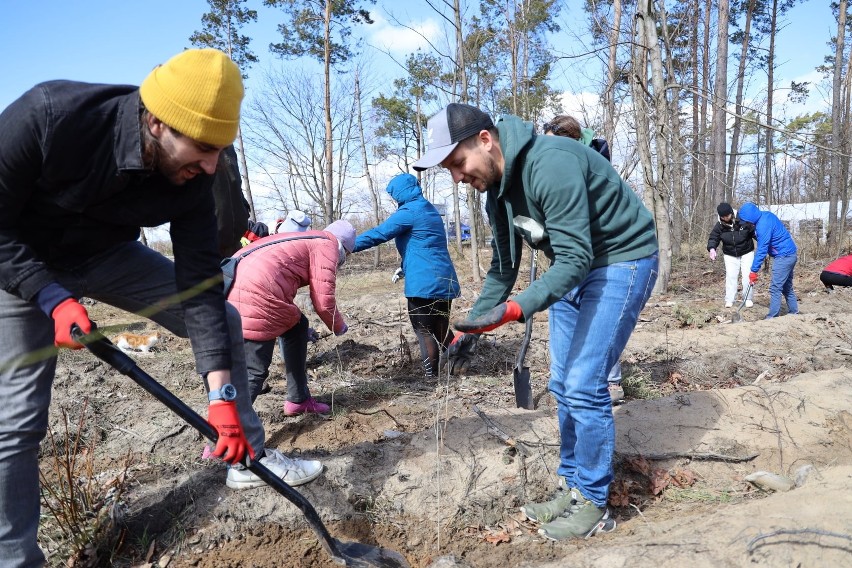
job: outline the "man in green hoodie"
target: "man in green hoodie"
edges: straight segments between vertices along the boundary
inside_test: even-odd
[[[466,320],[454,323],[458,333],[450,350],[460,356],[469,355],[478,335],[512,321],[520,321],[548,307],[552,377],[548,386],[557,403],[561,441],[558,491],[555,498],[545,503],[523,505],[522,510],[529,519],[542,523],[539,532],[551,539],[583,538],[615,527],[606,507],[611,480],[615,432],[606,374],[620,356],[657,279],[657,243],[652,215],[602,155],[589,147],[558,136],[535,136],[532,124],[507,114],[494,124],[487,114],[472,106],[453,103],[427,121],[429,151],[412,166],[419,171],[439,164],[450,171],[454,181],[467,183],[487,196],[486,205],[492,231],[492,262],[479,297]],[[508,299],[518,275],[523,243],[515,234],[550,258],[551,268],[519,295]]]

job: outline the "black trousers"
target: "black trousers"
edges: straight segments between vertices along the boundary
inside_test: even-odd
[[[828,288],[835,286],[849,287],[852,286],[852,277],[842,274],[826,271],[821,272],[820,279],[824,285]]]
[[[281,335],[278,339],[279,346],[286,370],[287,393],[286,400],[291,402],[300,403],[310,398],[310,392],[307,384],[308,378],[306,367],[309,321],[303,314],[298,323]],[[272,339],[263,342],[245,340],[246,361],[248,370],[249,390],[252,403],[260,395],[264,381],[268,377],[276,340]]]
[[[422,362],[426,377],[431,378],[437,375],[441,353],[448,347],[452,339],[452,334],[449,333],[449,322],[452,300],[407,297],[409,317],[419,344]]]

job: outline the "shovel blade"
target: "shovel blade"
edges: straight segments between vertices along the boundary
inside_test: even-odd
[[[352,568],[410,568],[410,566],[402,555],[394,551],[387,549],[356,542],[346,542],[336,541],[336,545],[338,553],[345,562],[345,566]]]
[[[514,368],[514,392],[517,407],[532,410],[534,409],[534,403],[530,378],[530,372],[528,367]]]

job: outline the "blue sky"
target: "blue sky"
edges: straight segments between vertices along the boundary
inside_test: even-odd
[[[60,78],[97,82],[139,84],[152,67],[189,46],[189,36],[201,27],[200,18],[209,8],[205,0],[6,0],[0,20],[0,74],[0,109],[4,108],[27,89],[41,81]],[[776,73],[781,84],[807,76],[821,62],[828,48],[824,45],[836,27],[827,2],[808,1],[794,9],[787,19],[787,27],[779,37],[779,60],[782,64]],[[423,42],[416,35],[392,24],[393,16],[422,30],[429,37],[439,36],[440,21],[422,0],[388,1],[379,0],[372,11],[378,22],[369,28],[368,42],[372,45],[388,45],[401,59]],[[268,43],[277,39],[276,25],[282,20],[279,11],[258,7],[261,21],[245,29],[246,34],[254,38],[252,48],[262,61],[248,73],[259,76],[264,64],[273,62],[274,58],[267,50]],[[570,30],[572,21],[582,20],[578,30],[585,26],[585,18],[576,7],[578,0],[570,0],[571,7],[560,16],[563,29]],[[565,88],[582,89],[584,85],[573,83]],[[372,49],[377,57],[383,57],[378,50]]]

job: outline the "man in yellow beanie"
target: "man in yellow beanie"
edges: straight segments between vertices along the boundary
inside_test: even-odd
[[[191,339],[197,367],[209,391],[208,421],[221,433],[214,454],[235,465],[249,453],[294,486],[318,477],[323,467],[318,461],[292,460],[275,451],[264,451],[264,431],[250,403],[239,314],[226,305],[218,279],[220,275],[212,186],[220,153],[237,135],[243,89],[239,68],[220,50],[194,49],[180,53],[151,72],[140,87],[53,81],[36,85],[0,113],[0,398],[0,557],[4,567],[43,566],[45,559],[36,542],[39,513],[38,450],[46,430],[57,348],[81,348],[70,335],[73,324],[88,332],[94,327],[79,300],[83,295],[131,312],[153,313],[148,317],[177,335]],[[169,222],[175,262],[139,243],[140,228],[158,226]],[[30,230],[34,226],[51,228],[43,231]]]

